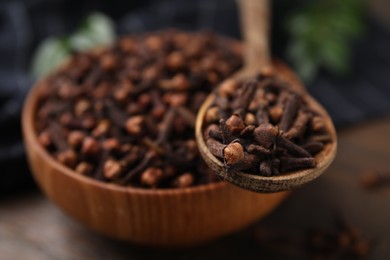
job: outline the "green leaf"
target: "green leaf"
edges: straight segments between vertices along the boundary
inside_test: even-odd
[[[94,47],[95,45],[94,39],[93,38],[87,30],[80,30],[80,31],[71,36],[69,40],[71,46],[73,50],[80,51],[86,51]]]
[[[108,17],[100,13],[93,13],[87,17],[83,24],[75,33],[68,37],[56,38],[52,37],[44,40],[37,49],[33,58],[31,70],[33,75],[37,77],[40,77],[45,75],[57,68],[73,51],[86,51],[98,46],[112,43],[115,37],[114,24]]]
[[[305,6],[294,12],[286,21],[286,28],[290,38],[287,54],[296,69],[302,78],[309,80],[314,78],[316,73],[322,68],[330,71],[336,74],[343,74],[347,72],[350,65],[351,50],[350,45],[354,39],[360,36],[364,30],[363,19],[363,5],[361,0],[319,0],[314,2],[310,2]]]
[[[323,66],[329,70],[337,74],[343,74],[347,72],[349,68],[348,64],[349,60],[349,56],[350,54],[348,45],[341,40],[338,41],[334,39],[328,41],[326,46],[321,49],[321,57]]]
[[[309,56],[310,51],[304,43],[296,43],[290,45],[288,51],[292,60],[294,61],[294,66],[296,70],[300,76],[304,81],[310,81],[314,78],[317,73],[318,69],[318,62],[315,62],[311,56],[310,54]]]
[[[52,38],[48,38],[42,42],[38,47],[32,60],[32,74],[36,77],[40,77],[45,75],[49,73],[54,69],[58,67],[68,56],[70,52],[70,49],[66,39]]]
[[[72,48],[77,51],[85,51],[98,46],[102,45],[106,45],[112,43],[115,37],[114,24],[111,19],[104,15],[100,13],[94,13],[89,15],[84,24],[77,32],[70,36],[70,44]]]

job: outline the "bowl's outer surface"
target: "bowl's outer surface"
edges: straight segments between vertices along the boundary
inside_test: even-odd
[[[260,219],[280,204],[289,193],[285,192],[269,194],[261,194],[243,190],[225,182],[216,183],[184,189],[156,190],[121,187],[104,183],[79,175],[57,162],[39,145],[34,127],[34,116],[37,104],[39,91],[39,83],[30,92],[25,102],[22,117],[23,131],[28,160],[35,179],[45,194],[65,212],[90,228],[102,234],[118,239],[151,246],[189,246],[204,243],[243,228]]]

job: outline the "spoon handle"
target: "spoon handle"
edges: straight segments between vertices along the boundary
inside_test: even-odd
[[[240,10],[241,28],[245,45],[245,67],[258,70],[270,66],[271,64],[269,41],[269,35],[270,25],[269,21],[270,17],[270,4],[269,0],[238,0],[239,10]]]

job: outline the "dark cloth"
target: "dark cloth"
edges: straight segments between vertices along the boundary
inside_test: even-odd
[[[21,188],[32,183],[26,165],[20,126],[20,113],[23,101],[34,80],[28,73],[32,54],[39,42],[46,37],[66,35],[74,30],[86,15],[93,11],[100,11],[110,16],[115,20],[118,34],[134,33],[172,27],[188,30],[208,29],[232,37],[239,38],[239,27],[235,0],[206,0],[190,1],[174,0],[152,1],[127,1],[113,0],[109,1],[69,0],[2,0],[0,4],[0,168],[0,192]],[[350,76],[339,79],[323,73],[308,87],[309,91],[326,107],[338,127],[355,124],[361,121],[386,114],[390,111],[390,50],[390,32],[374,21],[370,21],[367,26],[367,35],[354,47],[354,57],[353,68]],[[284,50],[283,41],[274,38],[273,48],[275,55],[283,59]],[[289,5],[285,5],[274,13],[274,22],[280,21]],[[274,8],[281,7],[275,4]]]

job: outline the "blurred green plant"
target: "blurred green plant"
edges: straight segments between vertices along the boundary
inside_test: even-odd
[[[68,56],[74,52],[83,51],[102,45],[106,45],[112,43],[115,37],[114,24],[112,20],[103,14],[99,13],[92,13],[85,19],[79,29],[71,35],[62,37],[50,37],[44,40],[38,47],[32,59],[31,72],[34,77],[41,77],[48,74],[54,69],[58,67],[61,63],[65,61]]]
[[[348,72],[351,59],[351,45],[352,41],[361,35],[364,30],[363,9],[363,0],[319,0],[317,1],[311,1],[295,12],[286,21],[286,28],[290,38],[287,48],[287,55],[292,62],[294,67],[303,80],[307,82],[312,80],[317,74],[321,68],[325,69],[333,73],[341,75]]]

